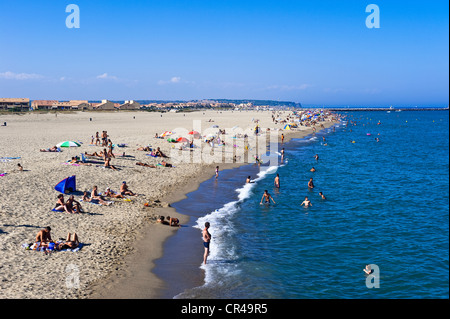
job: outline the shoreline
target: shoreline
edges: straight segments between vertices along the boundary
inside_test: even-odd
[[[232,131],[231,126],[252,130],[256,124],[253,118],[259,118],[258,126],[268,129],[279,138],[284,133],[286,142],[297,136],[311,133],[311,127],[300,126],[297,131],[282,131],[283,123],[273,123],[270,112],[252,111],[244,112],[207,111],[185,114],[174,113],[166,114],[139,112],[86,114],[82,112],[66,114],[39,114],[7,115],[8,126],[2,129],[2,142],[0,146],[0,156],[6,159],[1,163],[1,180],[4,191],[0,195],[0,244],[2,248],[2,273],[0,280],[5,283],[0,287],[4,299],[28,298],[33,299],[77,299],[110,298],[120,290],[113,291],[113,284],[142,269],[144,277],[138,277],[133,291],[130,282],[125,283],[132,291],[119,298],[159,298],[165,286],[164,282],[151,274],[155,260],[171,249],[164,249],[165,242],[182,228],[156,224],[158,215],[168,215],[179,218],[183,226],[191,217],[177,213],[169,204],[180,201],[214,175],[215,166],[219,165],[221,171],[248,164],[248,158],[255,150],[249,151],[236,163],[207,164],[204,160],[175,164],[173,168],[135,166],[139,162],[156,165],[162,159],[150,157],[144,152],[137,150],[138,146],[150,145],[154,149],[159,148],[176,160],[176,154],[190,154],[186,151],[171,153],[176,146],[165,139],[154,138],[155,134],[170,130],[193,130],[192,125],[200,125],[203,132],[213,125]],[[84,214],[73,214],[52,212],[58,193],[53,187],[60,181],[76,174],[76,199],[97,184],[100,191],[108,187],[117,190],[122,181],[126,181],[130,188],[139,195],[130,202],[115,200],[113,206],[105,206],[82,203]],[[114,150],[117,156],[112,162],[119,170],[103,169],[102,165],[62,165],[84,152],[98,152],[104,147],[92,145],[91,135],[106,129],[114,143],[127,145],[122,149]],[[51,226],[53,240],[64,240],[68,233],[77,233],[84,247],[78,252],[60,252],[48,254],[27,250],[23,246],[32,243],[38,231],[47,226]],[[60,152],[48,153],[39,151],[66,140],[82,142],[81,147],[65,148]],[[75,269],[79,283],[74,287],[67,284],[68,269]],[[268,140],[269,134],[263,133],[267,137],[259,141],[261,148]],[[281,112],[280,117],[289,117],[291,112]],[[23,173],[17,170],[18,162],[24,167]],[[231,148],[221,155],[232,156]],[[236,143],[242,152],[244,144]],[[40,292],[44,289],[49,292],[44,296]],[[236,133],[227,132],[230,138]],[[128,156],[121,156],[124,150]]]
[[[99,282],[92,285],[87,289],[92,291],[87,298],[91,299],[161,299],[162,294],[162,290],[166,288],[164,282],[157,276],[153,272],[156,260],[162,258],[164,254],[164,246],[168,239],[173,236],[181,228],[153,223],[145,226],[141,233],[137,236],[136,244],[137,250],[124,257],[123,267],[115,273],[110,274]],[[214,168],[212,165],[210,170],[205,170],[190,183],[182,186],[171,193],[164,196],[162,200],[171,205],[186,198],[188,193],[195,192],[200,186],[200,184],[214,177]],[[178,213],[173,207],[155,208],[154,214],[165,216],[169,215],[179,219],[181,225],[185,225],[192,217]],[[234,163],[232,164],[221,164],[222,168],[219,171],[232,169],[249,163]],[[147,246],[150,242],[151,246]]]
[[[136,252],[130,254],[125,257],[124,266],[127,270],[121,269],[114,279],[111,274],[99,284],[91,286],[93,291],[88,298],[95,299],[156,299],[169,298],[163,294],[168,289],[167,283],[154,273],[156,265],[156,261],[165,258],[169,248],[163,249],[168,240],[174,236],[179,229],[175,228],[168,232],[164,232],[166,227],[156,224],[152,224],[146,227],[136,244],[139,247]],[[205,171],[199,176],[191,184],[180,187],[170,194],[167,195],[162,199],[172,205],[186,199],[188,194],[197,191],[201,184],[214,177],[213,168],[215,164],[211,165],[211,172]],[[278,131],[278,150],[293,139],[300,139],[314,133],[312,127],[297,131]],[[158,209],[157,214],[165,216],[169,215],[179,218],[182,225],[187,223],[193,216],[186,215],[179,213],[172,207]],[[200,286],[204,284],[204,272],[200,269],[201,261],[192,266],[198,270],[193,279],[189,281],[189,286],[183,286],[183,290]],[[229,170],[248,165],[252,165],[252,163],[236,163],[230,164],[220,163],[220,171],[225,170]],[[333,121],[325,121],[323,130],[331,127],[337,123]],[[153,242],[152,249],[144,248],[147,242]],[[284,143],[281,143],[281,132],[285,135]],[[178,274],[182,276],[183,270],[179,267]]]

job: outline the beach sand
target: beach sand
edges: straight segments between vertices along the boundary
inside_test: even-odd
[[[158,147],[170,157],[173,144],[153,137],[165,131],[178,131],[183,128],[189,131],[201,124],[202,130],[215,125],[230,132],[232,127],[253,128],[257,118],[262,129],[269,128],[278,134],[284,124],[273,124],[270,112],[244,111],[240,112],[207,110],[185,113],[133,112],[114,112],[36,113],[27,113],[23,115],[2,115],[0,119],[9,125],[0,129],[0,158],[12,157],[0,162],[0,173],[8,173],[0,179],[0,253],[1,257],[0,294],[3,298],[159,298],[164,282],[151,273],[154,260],[163,255],[163,243],[169,236],[183,229],[155,223],[158,215],[178,217],[183,225],[189,217],[178,214],[169,204],[181,200],[185,194],[196,189],[200,183],[214,176],[215,165],[219,165],[221,170],[243,165],[243,163],[175,163],[173,168],[158,167],[154,168],[136,166],[137,161],[155,165],[162,159],[146,156],[148,152],[136,151],[138,146],[150,145],[154,148]],[[92,189],[95,184],[101,193],[108,187],[118,192],[122,181],[126,181],[130,189],[139,195],[131,198],[131,202],[116,200],[109,207],[80,202],[86,214],[70,214],[50,211],[55,205],[58,192],[53,188],[60,180],[76,174],[77,192],[75,199],[80,200],[79,192]],[[71,166],[63,163],[83,152],[101,151],[103,147],[90,145],[92,135],[103,130],[107,131],[114,144],[126,143],[127,147],[115,148],[112,164],[118,167],[118,171],[102,168],[102,164],[87,166]],[[67,233],[77,233],[83,246],[78,252],[56,252],[49,254],[24,249],[21,244],[34,242],[36,234],[46,226],[50,226],[53,240],[67,237]],[[81,148],[64,148],[60,153],[42,152],[38,150],[51,147],[65,140],[82,141]],[[287,141],[293,137],[301,137],[311,133],[311,128],[301,127],[297,130],[283,131]],[[17,172],[17,162],[23,166],[24,172]],[[153,207],[145,207],[144,203],[152,203],[158,201]],[[125,153],[129,156],[121,158],[118,154]],[[332,122],[325,122],[324,126],[331,126]],[[173,164],[173,157],[166,161]],[[292,113],[285,111],[282,116]]]

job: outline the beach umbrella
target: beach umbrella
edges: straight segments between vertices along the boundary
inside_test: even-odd
[[[163,137],[168,136],[172,134],[172,132],[168,131],[166,131],[160,135]]]
[[[191,131],[187,134],[192,135],[199,135],[200,133],[196,131]]]
[[[66,141],[62,142],[56,145],[58,147],[79,147],[82,145],[77,142],[71,141]]]
[[[182,143],[186,142],[189,142],[188,139],[187,139],[184,137],[180,137],[175,141],[180,142],[184,142]]]
[[[286,124],[283,129],[286,130],[290,130],[291,129],[291,125],[287,124]]]
[[[173,138],[168,138],[167,141],[169,142],[176,143],[177,141]]]

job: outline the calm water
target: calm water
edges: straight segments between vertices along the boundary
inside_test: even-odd
[[[255,170],[251,173],[255,183],[244,185],[246,172],[221,175],[218,182],[208,181],[185,200],[178,203],[176,208],[189,207],[196,201],[194,218],[189,228],[198,234],[198,245],[201,246],[200,230],[206,220],[211,223],[210,231],[213,236],[208,265],[201,265],[201,250],[196,265],[204,270],[205,284],[179,293],[175,298],[441,298],[449,298],[449,128],[447,111],[409,111],[391,112],[344,112],[349,123],[302,139],[293,140],[285,145],[287,164],[261,172]],[[379,269],[379,288],[367,289],[365,276],[362,270],[366,264],[376,264]],[[259,204],[265,188],[274,197],[276,205],[264,206]],[[272,183],[277,172],[281,177],[281,190],[275,190]],[[300,206],[306,195],[314,206],[306,208]],[[315,186],[313,190],[308,190],[307,183],[312,176]],[[328,199],[322,200],[318,194],[320,190]],[[319,154],[319,160],[314,159],[314,154]],[[310,172],[311,167],[315,167],[317,172]],[[198,198],[208,195],[204,200]]]

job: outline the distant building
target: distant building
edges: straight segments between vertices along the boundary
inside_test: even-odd
[[[102,102],[100,103],[91,103],[88,109],[93,110],[115,110],[116,108],[114,103],[108,100],[102,100]]]
[[[131,101],[125,101],[123,104],[119,105],[118,109],[121,110],[139,110],[141,106],[141,104],[140,103],[133,100],[129,100]]]
[[[34,110],[45,110],[52,109],[52,106],[59,101],[55,100],[33,100],[31,103],[31,108]]]
[[[69,101],[58,101],[52,105],[52,109],[65,110],[75,109],[76,110],[86,108],[90,105],[89,104],[87,100],[71,100]]]
[[[19,108],[22,110],[28,110],[30,107],[30,100],[27,98],[0,98],[0,109],[6,110],[15,108]]]

